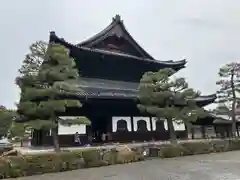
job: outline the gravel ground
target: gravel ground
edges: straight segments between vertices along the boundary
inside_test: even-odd
[[[28,177],[18,178],[20,180],[87,180],[240,180],[240,151],[233,151],[235,152],[219,153],[217,154],[201,155],[184,157],[168,159],[157,159],[140,162],[136,163],[119,165],[96,168],[78,170],[72,171],[53,174],[44,174],[46,175]]]

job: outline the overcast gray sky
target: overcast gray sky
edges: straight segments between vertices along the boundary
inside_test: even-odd
[[[240,0],[120,0],[45,0],[23,0],[19,1],[13,0],[1,0],[0,11],[0,50],[1,54],[0,77],[1,84],[0,93],[0,104],[10,107],[14,107],[19,97],[19,91],[17,87],[14,83],[14,79],[18,74],[17,70],[19,69],[30,44],[37,40],[48,40],[49,35],[49,31],[54,30],[58,35],[64,37],[68,42],[77,43],[97,33],[108,25],[115,14],[120,14],[129,32],[151,55],[160,60],[179,60],[184,57],[188,59],[187,67],[177,74],[186,77],[189,82],[190,86],[199,90],[204,94],[210,94],[215,93],[216,89],[215,83],[218,77],[217,73],[220,66],[231,61],[240,61]]]

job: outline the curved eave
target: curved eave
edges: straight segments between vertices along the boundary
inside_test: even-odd
[[[137,100],[138,98],[138,83],[119,81],[107,80],[103,79],[85,78],[80,79],[82,80],[76,81],[69,81],[70,84],[74,84],[75,88],[79,88],[75,95],[78,97],[82,98],[91,99],[116,99],[114,100],[120,99]],[[208,96],[201,96],[195,99],[195,101],[199,106],[203,106],[211,103],[214,102],[215,98],[216,98],[215,95],[210,95]]]
[[[50,37],[49,41],[61,44],[70,49],[75,48],[76,48],[80,50],[92,52],[99,53],[105,55],[110,55],[119,56],[123,57],[128,58],[145,61],[146,62],[153,63],[157,65],[166,67],[173,68],[176,70],[180,70],[180,69],[184,68],[187,62],[186,59],[185,59],[178,61],[162,61],[153,59],[143,58],[127,54],[118,52],[109,51],[100,49],[84,47],[82,46],[77,46],[68,42],[66,42],[63,38],[59,38],[55,33],[56,32],[50,32]]]
[[[113,93],[109,92],[103,93],[82,92],[76,93],[76,95],[71,95],[76,98],[80,98],[81,100],[96,99],[105,99],[120,100],[124,100],[122,99],[128,100],[132,100],[137,101],[138,99],[138,98],[135,92],[129,93],[127,95],[124,93]],[[201,107],[205,106],[214,102],[214,100],[208,101],[202,101],[196,100],[197,105]]]
[[[200,102],[205,101],[212,100],[213,101],[217,98],[216,94],[212,94],[210,95],[206,95],[200,96],[196,98],[196,101]]]
[[[212,103],[216,100],[217,97],[216,94],[212,94],[210,95],[200,96],[195,99],[196,103],[200,105],[200,106],[204,106],[208,105]]]
[[[211,117],[215,119],[214,122],[216,124],[232,124],[232,117],[227,115],[221,114],[216,114],[211,112],[209,113]],[[239,123],[240,121],[240,115],[237,115],[236,118],[237,123]]]
[[[122,57],[134,59],[138,60],[142,60],[148,62],[164,65],[169,66],[169,67],[172,66],[177,66],[181,68],[184,67],[187,62],[186,59],[185,59],[178,61],[163,61],[152,59],[142,58],[135,56],[124,53],[109,51],[100,49],[92,48],[82,47],[78,47],[79,49],[93,52],[100,53],[106,55],[122,56]]]

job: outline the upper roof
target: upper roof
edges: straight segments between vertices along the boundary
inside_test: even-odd
[[[128,81],[139,82],[139,81],[144,73],[150,71],[157,71],[164,68],[171,68],[177,71],[185,67],[186,63],[187,63],[186,59],[181,60],[177,61],[160,61],[155,59],[151,56],[142,48],[138,44],[127,31],[124,26],[122,21],[119,15],[117,15],[109,26],[99,33],[91,38],[81,43],[77,44],[73,44],[64,40],[63,38],[57,36],[54,31],[50,32],[49,42],[52,42],[60,44],[64,46],[70,50],[70,56],[75,59],[76,65],[80,72],[82,77],[86,77],[108,79],[124,81]],[[124,68],[125,73],[121,72]]]
[[[171,68],[177,70],[181,70],[179,69],[184,68],[187,62],[186,59],[184,59],[177,61],[170,60],[166,61],[156,60],[156,59],[140,57],[133,55],[128,54],[123,52],[119,52],[101,49],[97,48],[93,48],[84,46],[80,46],[80,44],[76,45],[73,44],[69,42],[65,41],[65,39],[63,38],[58,37],[54,31],[51,31],[49,41],[52,42],[58,43],[70,49],[77,49],[80,51],[90,52],[94,53],[98,53],[104,55],[110,55],[119,56],[121,57],[139,60],[141,61],[155,64],[157,68],[161,68],[162,67],[167,68]],[[74,52],[76,52],[75,50]]]
[[[86,40],[76,45],[79,46],[90,47],[90,48],[94,47],[98,44],[102,43],[105,40],[110,37],[116,37],[117,39],[121,39],[125,41],[125,43],[130,43],[128,44],[137,51],[139,55],[139,57],[150,59],[155,59],[148,53],[137,43],[126,29],[121,19],[120,15],[116,15],[116,16],[112,18],[112,21],[107,27],[97,34]],[[125,51],[121,49],[123,52]],[[112,44],[107,44],[110,45]],[[115,43],[114,46],[115,48]]]

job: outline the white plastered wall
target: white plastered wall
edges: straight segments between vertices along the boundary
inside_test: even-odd
[[[205,127],[205,131],[206,135],[210,138],[213,137],[217,136],[216,135],[215,131],[214,126],[209,126]]]
[[[58,134],[61,135],[71,135],[76,133],[77,131],[80,134],[86,134],[86,126],[85,124],[77,125],[68,126],[64,126],[59,123],[58,130]],[[64,119],[74,119],[80,116],[75,117],[77,116],[63,116],[59,118]]]
[[[202,134],[201,126],[199,125],[195,125],[193,126],[194,130],[194,138],[202,138],[203,135]]]
[[[175,122],[173,122],[173,124],[175,131],[184,131],[185,129],[185,124],[183,123],[179,124]],[[152,123],[153,131],[156,131],[156,124],[157,118],[155,117],[150,118],[152,119]],[[165,130],[168,130],[167,120],[164,120],[164,126]]]

